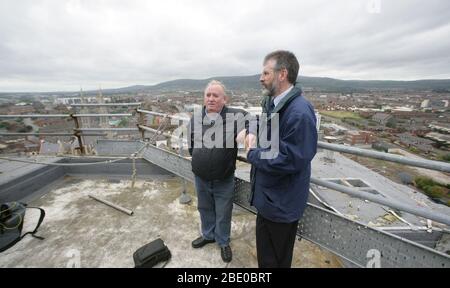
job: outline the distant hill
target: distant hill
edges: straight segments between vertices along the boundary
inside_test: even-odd
[[[160,83],[156,85],[151,87],[152,89],[163,90],[203,90],[207,84],[209,82],[214,79],[223,82],[228,89],[233,90],[237,90],[260,89],[261,87],[259,83],[259,75],[253,75],[251,76],[236,76],[220,77],[216,77],[205,79],[199,80],[183,79],[171,81]]]
[[[337,90],[338,93],[341,90],[413,90],[417,91],[438,90],[446,90],[450,93],[450,79],[436,80],[427,80],[405,81],[372,80],[342,80],[330,78],[316,77],[299,77],[299,81],[304,87],[319,90]]]
[[[372,80],[344,80],[322,77],[313,77],[301,76],[297,79],[303,88],[317,91],[332,92],[365,92],[373,90],[383,90],[385,91],[394,90],[421,91],[450,92],[450,79],[436,80],[398,81]],[[238,76],[216,77],[205,79],[181,79],[164,82],[154,85],[137,85],[114,89],[106,89],[101,91],[105,94],[132,93],[145,92],[180,91],[199,91],[203,90],[207,83],[213,79],[221,81],[231,90],[242,90],[261,89],[259,81],[260,75],[252,75],[250,76]],[[61,95],[73,95],[79,92],[62,92],[34,93],[35,94],[53,94],[57,93]],[[0,93],[0,97],[25,95],[30,93]],[[86,94],[96,94],[98,91],[87,91]]]
[[[400,90],[429,91],[434,90],[442,92],[450,92],[450,79],[440,80],[395,81],[371,80],[366,81],[362,80],[344,80],[322,77],[315,77],[299,76],[298,81],[302,87],[319,91],[336,92],[360,92],[374,90]],[[259,82],[260,75],[254,75],[250,76],[240,76],[216,77],[198,80],[192,79],[182,79],[164,82],[151,86],[133,86],[124,88],[108,90],[113,93],[117,92],[134,91],[176,91],[180,90],[187,91],[203,90],[207,83],[214,79],[221,81],[231,90],[238,90],[261,89]]]

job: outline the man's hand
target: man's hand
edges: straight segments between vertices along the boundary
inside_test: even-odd
[[[236,138],[236,142],[239,144],[245,144],[246,138],[246,131],[244,128],[243,130],[239,132]]]
[[[247,153],[251,148],[256,148],[257,146],[257,137],[253,134],[250,133],[246,136],[245,141],[245,145]]]

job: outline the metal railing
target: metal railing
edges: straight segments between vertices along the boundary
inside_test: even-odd
[[[141,106],[142,103],[140,102],[135,102],[131,103],[86,103],[72,104],[69,106],[76,107],[122,107],[127,106],[125,107],[136,106]]]
[[[39,132],[23,132],[21,133],[0,133],[0,136],[75,136],[73,135],[77,133],[65,133]],[[92,133],[90,134],[84,133],[83,136],[105,136],[108,134],[100,133]]]
[[[81,128],[78,121],[78,117],[101,117],[105,116],[110,117],[116,116],[123,117],[129,117],[133,115],[129,113],[119,114],[77,114],[23,115],[0,115],[0,118],[38,118],[71,117],[75,123],[74,133],[0,133],[0,136],[37,135],[49,136],[63,135],[73,135],[79,137],[79,142],[80,150],[84,153],[81,136],[105,135],[100,133],[96,134],[87,134],[84,132],[95,131],[140,131],[142,134],[142,139],[145,139],[145,132],[148,132],[169,137],[173,136],[169,133],[160,131],[152,128],[145,125],[145,115],[151,115],[164,118],[171,118],[180,121],[185,121],[189,120],[188,118],[140,109],[135,110],[139,116],[139,120],[136,128]],[[356,189],[334,183],[333,182],[311,177],[311,183],[347,194],[351,196],[367,200],[382,205],[386,206],[445,224],[450,226],[450,216],[422,208],[417,208],[401,203],[364,193]],[[424,168],[444,172],[450,172],[450,164],[444,162],[421,159],[411,159],[404,156],[394,155],[370,150],[323,142],[318,141],[318,147],[321,148],[343,153],[372,158],[398,163],[410,166]],[[166,162],[162,161],[155,163],[177,175],[192,181],[192,176],[187,172],[180,172],[180,162],[169,167],[166,158]],[[152,162],[147,152],[143,157]],[[151,146],[146,149],[155,152],[156,151]],[[239,160],[247,162],[245,158],[239,157]],[[323,211],[317,211],[312,209],[318,213],[323,213]]]
[[[142,113],[151,115],[156,116],[167,118],[170,118],[175,120],[188,121],[190,120],[190,118],[184,117],[177,115],[173,115],[167,114],[151,111],[141,109],[137,109],[135,110],[139,113]]]
[[[422,168],[444,172],[450,172],[450,164],[445,162],[422,159],[413,159],[403,156],[370,150],[318,141],[318,148],[321,148],[338,152],[346,153],[354,155],[377,159]],[[77,127],[73,130],[80,131],[135,131],[140,130],[143,134],[143,130],[153,133],[157,130],[144,125],[143,116],[146,114],[158,117],[169,118],[180,121],[189,121],[189,118],[146,110],[138,108],[135,111],[139,114],[140,120],[136,128],[85,128]],[[76,119],[80,117],[130,117],[134,115],[132,113],[100,114],[90,113],[92,114],[46,114],[14,115],[0,115],[0,118],[71,118]],[[117,106],[116,103],[105,103],[107,104],[74,104],[71,106],[103,106],[109,104],[106,106]],[[25,133],[0,133],[0,136],[19,136],[15,134],[26,135]],[[137,106],[141,103],[117,103],[118,104],[131,104],[128,106]],[[33,135],[45,135],[41,133],[33,133]],[[167,132],[164,136],[170,136]],[[85,136],[92,136],[90,135],[82,135]]]
[[[345,216],[312,204],[308,203],[298,228],[298,236],[314,243],[340,257],[353,266],[368,267],[371,253],[379,253],[380,259],[380,267],[450,267],[450,257],[443,253],[385,231],[351,219]],[[170,172],[191,182],[195,181],[191,167],[191,161],[172,152],[150,145],[144,151],[143,158],[152,163]],[[249,211],[256,213],[256,209],[250,205],[248,200],[251,192],[251,184],[245,179],[235,176],[235,191],[234,202]],[[337,191],[341,187],[334,187]]]
[[[71,118],[76,117],[74,118],[81,117],[129,117],[133,115],[134,114],[128,113],[104,114],[98,114],[92,113],[90,114],[40,114],[18,115],[0,115],[0,118]]]
[[[75,128],[74,130],[83,132],[86,131],[139,131],[139,128],[102,128],[99,127],[95,128]]]
[[[0,118],[70,118],[70,114],[27,114],[25,115],[0,115]]]
[[[413,159],[403,156],[385,153],[386,152],[381,152],[342,145],[335,144],[318,141],[318,148],[321,148],[338,152],[346,153],[358,156],[360,156],[393,162],[406,165],[444,172],[450,172],[450,164],[445,162],[436,161],[424,159]]]
[[[314,184],[347,194],[353,197],[371,201],[371,202],[386,206],[418,216],[438,222],[450,226],[450,215],[428,210],[423,208],[419,208],[408,205],[389,199],[372,195],[359,191],[356,189],[341,185],[328,181],[313,177],[312,176],[310,182]]]
[[[138,128],[81,128],[79,118],[86,117],[130,117],[134,115],[131,113],[107,113],[99,114],[91,113],[87,114],[73,113],[71,114],[37,114],[15,115],[0,115],[0,118],[45,118],[71,118],[74,122],[74,126],[73,133],[50,133],[40,132],[30,133],[26,132],[20,133],[0,133],[0,136],[74,136],[77,138],[79,147],[75,148],[79,150],[82,155],[85,155],[86,152],[83,143],[82,137],[89,136],[104,136],[107,134],[101,133],[82,133],[89,131],[138,131]],[[105,104],[80,104],[80,106],[88,105],[91,106],[102,106]],[[109,106],[122,106],[120,105],[115,105],[115,103],[107,103],[112,105],[106,105]],[[140,105],[140,103],[121,103],[124,104],[134,104],[130,106],[138,104]]]
[[[414,207],[385,198],[367,194],[356,189],[341,185],[328,181],[313,177],[311,177],[311,183],[321,186],[347,194],[351,196],[370,201],[381,205],[385,205],[390,207],[396,209],[445,224],[450,226],[450,215],[440,213],[421,208]],[[450,172],[450,164],[444,162],[422,159],[411,159],[403,156],[395,155],[374,151],[341,145],[327,143],[319,141],[317,146],[320,148],[366,157],[378,159],[407,165],[417,167],[446,172]],[[184,121],[188,120],[187,118],[156,112],[137,109],[138,112],[154,115],[155,116],[171,118]],[[156,133],[155,129],[149,129],[141,125],[141,128],[147,131]],[[247,159],[243,157],[238,157],[238,160],[248,163]],[[159,133],[170,138],[170,133]]]

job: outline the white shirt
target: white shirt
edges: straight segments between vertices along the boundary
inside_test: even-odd
[[[274,100],[273,98],[274,103],[275,108],[287,94],[292,90],[294,86],[292,84],[288,89],[279,95],[274,98]]]
[[[217,121],[221,115],[221,113],[223,109],[223,106],[221,110],[219,113],[215,112],[208,112],[207,108],[205,108],[206,112],[206,114],[207,118],[211,121]]]

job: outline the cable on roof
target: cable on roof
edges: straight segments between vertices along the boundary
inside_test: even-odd
[[[113,163],[125,159],[131,159],[131,157],[115,159],[113,160],[109,160],[96,162],[86,163],[54,163],[42,162],[34,160],[35,161],[29,160],[25,160],[12,158],[4,157],[0,157],[0,159],[9,161],[26,163],[33,164],[37,164],[53,166],[82,166],[89,165],[108,164]]]

